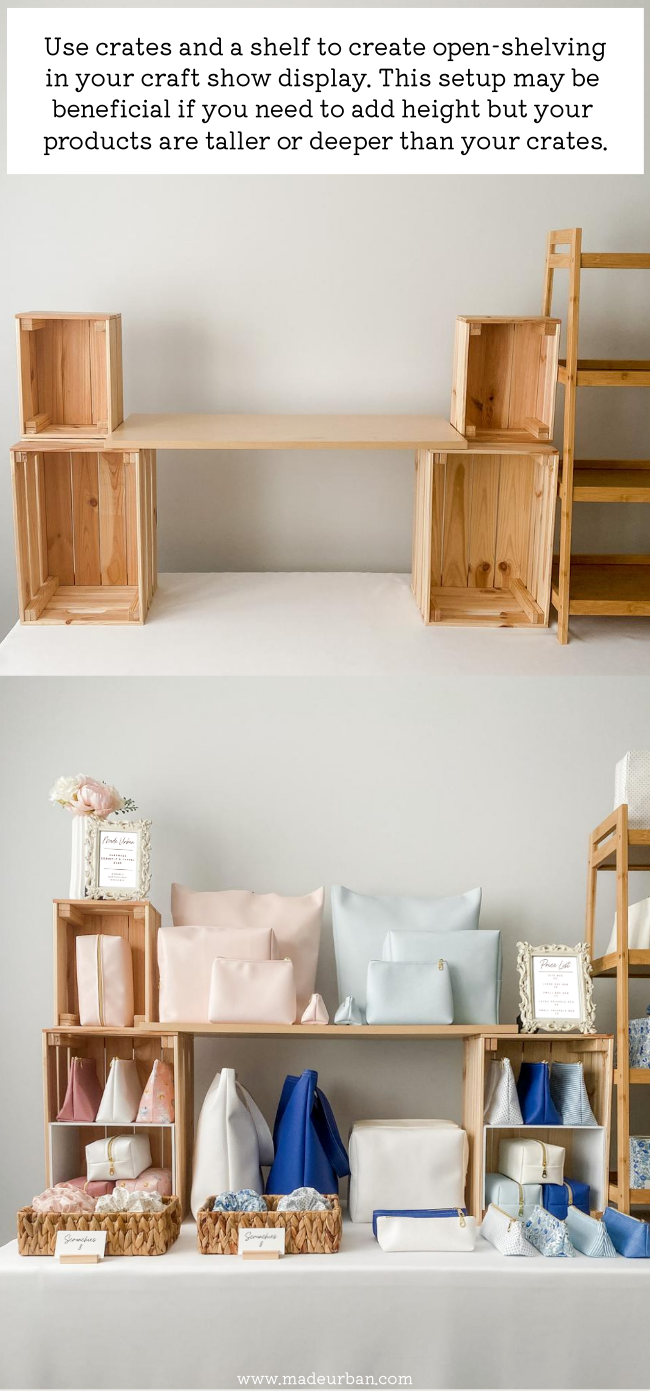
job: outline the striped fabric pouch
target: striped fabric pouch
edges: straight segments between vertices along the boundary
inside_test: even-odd
[[[582,1062],[568,1063],[554,1062],[551,1069],[550,1082],[551,1097],[561,1116],[563,1125],[576,1126],[596,1126],[597,1122],[590,1105],[585,1082]]]

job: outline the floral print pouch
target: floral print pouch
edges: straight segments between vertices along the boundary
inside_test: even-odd
[[[141,1123],[158,1124],[171,1124],[174,1120],[174,1089],[172,1066],[160,1059],[156,1059],[142,1095],[137,1115],[137,1121]]]
[[[557,1218],[538,1205],[534,1209],[524,1228],[526,1238],[543,1256],[552,1257],[576,1257],[576,1252],[568,1233],[565,1221]]]

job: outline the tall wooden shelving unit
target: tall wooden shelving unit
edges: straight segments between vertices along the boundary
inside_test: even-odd
[[[628,939],[629,872],[650,870],[650,829],[630,829],[628,823],[628,807],[623,803],[590,834],[589,842],[586,925],[586,937],[592,957],[594,977],[614,979],[616,989],[616,1062],[614,1076],[616,1095],[617,1173],[610,1176],[609,1199],[622,1212],[629,1213],[632,1207],[650,1206],[650,1191],[630,1189],[629,1143],[630,1139],[630,1088],[635,1085],[650,1086],[650,1069],[631,1069],[629,1063],[629,978],[650,978],[650,950],[630,950]],[[617,944],[615,952],[593,959],[598,874],[604,870],[616,875]]]
[[[553,571],[552,602],[558,613],[558,640],[567,644],[570,615],[605,615],[650,616],[650,555],[572,555],[573,504],[585,502],[618,503],[650,503],[650,459],[577,460],[575,456],[577,391],[584,387],[650,387],[650,360],[579,359],[581,270],[650,270],[650,253],[583,253],[580,227],[548,233],[542,313],[551,314],[555,270],[568,270],[568,297],[566,359],[559,363],[558,380],[565,388],[562,467],[560,481],[560,552]]]

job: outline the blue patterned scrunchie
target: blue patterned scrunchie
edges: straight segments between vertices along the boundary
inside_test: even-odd
[[[266,1212],[267,1208],[264,1198],[252,1190],[246,1189],[236,1191],[225,1191],[215,1197],[212,1211],[237,1212],[253,1211]]]

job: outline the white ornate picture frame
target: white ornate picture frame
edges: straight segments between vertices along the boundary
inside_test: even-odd
[[[591,959],[587,943],[579,943],[574,947],[552,944],[534,946],[526,942],[517,942],[517,966],[520,983],[520,1010],[521,1028],[523,1032],[568,1032],[593,1033],[596,1029],[593,997]]]
[[[128,821],[106,820],[89,816],[85,823],[85,844],[84,867],[85,897],[96,900],[145,900],[149,897],[151,875],[150,866],[150,834],[151,822],[147,820]]]

